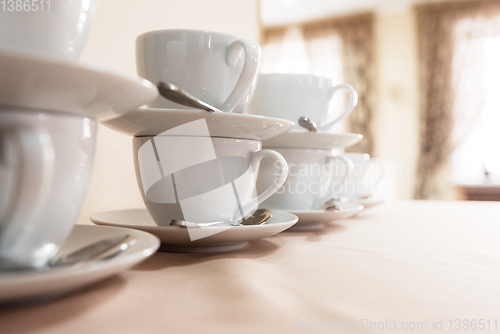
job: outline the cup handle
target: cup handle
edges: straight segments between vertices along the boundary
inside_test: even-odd
[[[37,223],[37,219],[44,208],[50,194],[54,176],[55,162],[55,154],[51,137],[45,130],[39,127],[25,126],[12,126],[5,131],[0,142],[3,146],[4,158],[11,161],[8,168],[13,170],[11,174],[14,181],[13,192],[4,199],[8,202],[5,207],[11,208],[1,218],[0,226],[4,231],[2,238],[2,243],[9,242],[9,251],[16,251],[16,245],[21,245],[23,241],[17,237],[22,230],[31,230],[32,226]]]
[[[247,90],[254,79],[259,67],[260,51],[260,47],[258,44],[240,39],[237,39],[228,46],[226,53],[226,63],[230,66],[235,66],[234,62],[230,56],[240,47],[243,47],[245,58],[244,64],[239,78],[233,90],[225,101],[221,104],[220,109],[224,112],[232,112],[233,110]]]
[[[272,195],[278,190],[282,187],[286,180],[288,175],[288,165],[284,157],[279,153],[275,151],[265,149],[260,151],[253,153],[250,158],[250,163],[253,171],[257,171],[260,162],[263,158],[268,157],[275,159],[278,164],[278,175],[277,177],[270,187],[269,187],[248,204],[245,206],[252,208],[256,207]],[[249,210],[245,210],[246,213]]]
[[[350,96],[346,107],[343,113],[339,116],[330,122],[326,123],[319,124],[319,129],[323,131],[327,130],[334,124],[340,121],[349,115],[353,110],[356,106],[358,102],[358,95],[356,91],[352,86],[348,84],[343,83],[332,87],[332,98],[336,91],[341,90],[339,89],[344,89],[348,90]]]
[[[334,188],[335,185],[332,186],[332,199],[337,199],[337,198],[336,194],[341,192],[342,190],[345,186],[347,182],[350,178],[353,172],[354,166],[353,162],[348,158],[344,156],[334,156],[330,158],[332,163],[333,163],[334,160],[339,160],[343,161],[346,165],[347,166],[347,170],[345,175],[340,183],[340,189],[336,192]]]
[[[383,165],[382,164],[381,162],[373,160],[370,159],[369,164],[378,164],[380,167],[380,172],[376,179],[369,187],[366,193],[370,193],[383,179],[388,172],[387,168]]]

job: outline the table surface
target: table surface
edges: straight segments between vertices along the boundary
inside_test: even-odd
[[[221,254],[198,254],[158,253],[138,266],[119,275],[54,301],[31,305],[3,306],[0,310],[0,332],[73,333],[284,333],[325,328],[314,332],[406,333],[422,331],[434,333],[500,332],[500,203],[480,202],[399,201],[371,208],[350,219],[337,223],[317,232],[285,232],[250,244],[242,250]]]

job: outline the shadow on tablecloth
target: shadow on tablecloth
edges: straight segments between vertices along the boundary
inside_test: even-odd
[[[113,277],[72,292],[62,297],[55,297],[58,299],[42,299],[35,302],[33,300],[22,302],[12,303],[0,305],[0,320],[2,333],[31,333],[38,332],[51,327],[57,324],[69,321],[73,318],[77,318],[82,314],[107,302],[111,298],[118,294],[126,285],[126,280],[120,276]]]

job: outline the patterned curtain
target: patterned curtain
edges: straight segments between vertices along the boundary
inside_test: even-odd
[[[358,105],[348,119],[350,131],[363,134],[364,139],[354,146],[347,149],[347,151],[360,152],[373,154],[374,148],[374,137],[372,128],[374,89],[374,34],[373,30],[374,24],[374,15],[370,14],[364,14],[351,17],[308,25],[304,26],[304,35],[306,40],[310,45],[313,41],[330,34],[335,34],[339,35],[342,41],[342,62],[344,81],[350,84],[357,90],[359,97]]]
[[[491,33],[492,28],[487,19],[500,14],[500,0],[478,0],[469,2],[450,2],[416,7],[416,15],[418,36],[421,103],[420,110],[420,154],[418,163],[415,198],[420,199],[439,198],[442,191],[437,180],[438,173],[458,143],[470,132],[482,102],[480,97],[472,96],[474,89],[479,89],[482,80],[479,60],[472,62],[466,60],[481,53],[481,46],[473,43],[468,50],[462,50],[457,54],[456,45],[457,41],[476,36],[486,36]],[[469,62],[475,65],[474,69],[461,68],[460,64]],[[469,94],[462,94],[464,84],[469,86]],[[467,25],[461,24],[464,20],[470,20]]]
[[[373,39],[374,19],[374,14],[363,14],[350,17],[335,19],[289,27],[264,30],[263,41],[263,59],[262,72],[271,72],[306,73],[329,77],[335,82],[345,82],[350,84],[357,90],[359,97],[358,105],[347,119],[347,124],[332,127],[332,130],[341,131],[349,131],[362,134],[365,139],[348,150],[373,154],[374,148],[374,139],[372,127],[374,88],[374,43]]]

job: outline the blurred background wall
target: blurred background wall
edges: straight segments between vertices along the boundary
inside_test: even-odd
[[[407,199],[412,198],[415,185],[415,171],[418,154],[418,138],[419,124],[418,107],[419,103],[418,94],[417,54],[416,45],[415,24],[410,7],[404,7],[397,11],[383,12],[377,14],[375,28],[376,49],[377,95],[374,122],[376,141],[374,156],[390,160],[402,166],[401,173],[397,173],[398,198]]]
[[[93,64],[108,70],[127,75],[136,77],[135,54],[135,38],[143,32],[162,29],[203,29],[233,34],[259,41],[260,35],[258,4],[257,0],[118,0],[97,0],[96,14],[87,43],[80,61],[83,64]],[[88,217],[93,213],[109,210],[140,207],[144,207],[137,185],[133,166],[131,138],[99,125],[94,170],[87,198],[77,223],[89,223]]]

